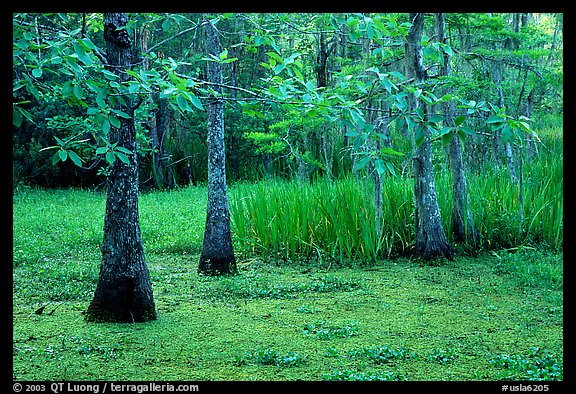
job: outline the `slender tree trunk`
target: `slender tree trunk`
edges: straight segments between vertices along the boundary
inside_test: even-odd
[[[229,154],[230,162],[231,172],[235,178],[240,178],[240,159],[239,144],[241,138],[237,132],[232,132],[230,136],[230,156]],[[238,83],[238,62],[230,62],[231,72],[231,85],[236,87]],[[243,47],[233,47],[231,53],[231,57],[242,58]],[[237,91],[233,88],[231,92],[233,101],[235,102],[237,98]],[[244,35],[244,28],[241,29],[241,34]],[[238,27],[236,27],[236,31],[238,31]]]
[[[532,133],[526,133],[526,149],[527,159],[532,160],[538,153],[538,149],[533,137]],[[533,97],[534,89],[528,94],[525,111],[525,116],[529,119],[531,119],[533,108]]]
[[[415,147],[415,154],[413,160],[415,205],[417,230],[414,254],[427,260],[439,257],[453,258],[453,251],[446,238],[436,194],[432,162],[432,152],[429,131],[423,128],[424,137],[420,145]],[[422,13],[410,13],[410,19],[412,25],[409,31],[405,48],[405,53],[407,65],[408,77],[413,77],[418,83],[426,78],[426,73],[423,64],[423,50],[421,44],[424,19]],[[426,113],[426,104],[416,98],[415,105]]]
[[[332,44],[331,48],[327,48],[324,32],[321,32],[318,41],[316,64],[317,87],[322,88],[326,87],[328,82],[328,76],[327,69],[328,59],[332,51],[336,46],[336,41]],[[325,165],[325,174],[328,179],[332,181],[332,169],[333,147],[333,142],[329,134],[330,132],[328,127],[324,124],[322,128],[321,141],[321,147]]]
[[[167,187],[167,175],[166,156],[164,143],[168,129],[169,119],[169,108],[166,98],[161,98],[159,92],[150,96],[152,101],[156,106],[156,111],[155,115],[149,122],[149,126],[152,149],[152,177],[158,190]],[[139,40],[141,47],[141,51],[145,53],[148,51],[148,44],[150,32],[145,26],[140,33]],[[142,62],[142,70],[149,70],[149,58],[144,58]]]
[[[226,188],[226,175],[223,101],[220,97],[222,80],[222,66],[216,62],[208,61],[207,66],[208,80],[213,83],[216,95],[211,101],[208,106],[208,204],[203,246],[198,269],[200,273],[212,275],[235,274],[237,270],[230,230],[230,211]],[[220,46],[217,29],[209,20],[205,19],[206,43],[206,50],[208,54],[219,55],[220,51]]]
[[[455,132],[447,148],[452,179],[453,201],[453,213],[452,211],[454,241],[458,243],[465,242],[475,247],[479,246],[479,236],[474,221],[471,209],[469,207],[469,203],[466,178],[464,170],[464,165],[462,155],[462,149],[458,134]],[[445,20],[443,12],[436,14],[437,34],[439,42],[445,43]],[[446,103],[444,107],[446,125],[454,126],[454,103]],[[440,75],[446,76],[450,76],[450,56],[444,51],[443,60],[443,65],[440,71]]]
[[[120,129],[111,128],[110,141],[132,151],[127,164],[118,159],[113,163],[107,181],[107,197],[104,224],[104,238],[101,246],[102,260],[97,287],[92,300],[86,312],[86,318],[90,321],[121,322],[140,322],[157,319],[149,273],[145,259],[139,223],[138,204],[138,170],[134,118],[134,107],[128,97],[123,97],[126,103],[116,107],[132,116],[130,119],[121,119]],[[110,71],[116,73],[121,80],[127,80],[128,76],[124,71],[129,67],[131,42],[125,30],[117,30],[127,25],[128,19],[126,14],[109,13],[104,16],[104,36],[107,47],[107,59]]]
[[[158,189],[162,189],[168,186],[168,169],[166,164],[166,160],[169,156],[165,153],[165,146],[164,142],[168,131],[169,121],[169,108],[166,98],[160,98],[158,94],[154,94],[152,97],[153,102],[156,103],[156,111],[155,115],[149,122],[150,135],[152,146],[152,174],[155,184]]]

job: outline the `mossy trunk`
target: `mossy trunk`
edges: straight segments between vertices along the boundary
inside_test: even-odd
[[[112,128],[110,132],[110,141],[131,151],[128,164],[116,158],[112,165],[107,180],[107,197],[104,224],[104,238],[101,246],[102,260],[97,287],[93,298],[86,312],[86,318],[90,321],[117,322],[141,322],[156,319],[156,312],[151,283],[144,253],[139,223],[138,200],[138,170],[134,118],[122,119],[119,129]],[[104,35],[107,46],[107,58],[111,71],[115,73],[123,80],[128,77],[123,71],[129,67],[129,54],[131,43],[126,31],[117,29],[125,26],[128,20],[126,14],[105,14],[104,27]],[[120,110],[133,116],[134,108],[127,97],[124,97],[125,104],[115,106]]]
[[[222,70],[220,63],[210,61],[207,66],[208,78],[214,85],[215,96],[208,105],[208,198],[206,222],[203,245],[198,271],[204,274],[212,275],[233,274],[237,271],[231,236],[230,223],[230,212],[227,194],[226,176],[223,101],[219,96],[221,94]],[[218,55],[220,51],[218,32],[209,20],[205,20],[206,28],[206,49],[209,54]]]
[[[452,138],[447,147],[447,151],[451,173],[453,197],[453,206],[452,217],[454,242],[459,243],[464,242],[475,248],[479,246],[480,240],[469,204],[467,184],[462,155],[462,148],[458,133],[454,131]],[[445,14],[437,12],[436,17],[437,38],[440,43],[446,43],[445,26]],[[443,105],[445,119],[444,123],[449,126],[454,127],[454,121],[455,103],[449,102]],[[450,76],[450,55],[446,52],[443,53],[443,63],[440,69],[440,75],[445,76]]]
[[[422,140],[417,142],[415,134],[413,138],[414,150],[413,165],[415,208],[417,229],[414,254],[427,260],[439,257],[453,257],[453,251],[446,238],[436,193],[432,161],[432,153],[430,137],[430,133],[426,127],[422,127]],[[423,13],[410,13],[410,19],[412,25],[409,31],[405,47],[407,76],[414,78],[417,83],[426,79],[426,73],[423,63],[423,49],[421,45],[424,20]],[[425,103],[415,99],[413,104],[415,108],[420,108],[426,118],[427,110]]]

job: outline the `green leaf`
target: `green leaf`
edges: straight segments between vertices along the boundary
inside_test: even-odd
[[[60,161],[60,157],[59,152],[56,152],[52,157],[52,164],[54,165]]]
[[[436,103],[437,100],[438,102],[438,97],[433,94],[434,93],[428,92],[424,92],[421,96],[421,100],[425,102],[427,104],[432,105]]]
[[[136,82],[135,82],[131,82],[128,87],[128,91],[131,95],[132,94],[139,90],[140,84]]]
[[[396,88],[397,90],[397,86],[393,84],[385,77],[384,77],[380,79],[380,81],[381,85],[389,92],[387,93],[391,93],[393,86],[395,90]]]
[[[96,154],[102,154],[107,152],[108,150],[108,148],[106,147],[98,147],[96,150]]]
[[[462,115],[457,117],[456,117],[454,121],[455,126],[459,126],[464,123],[464,122],[467,118],[467,117]]]
[[[83,96],[83,88],[79,85],[74,85],[73,90],[74,95],[78,100],[82,100]]]
[[[351,110],[350,112],[353,122],[361,129],[363,129],[365,124],[365,121],[362,115],[359,111]]]
[[[60,159],[60,160],[64,162],[68,157],[68,152],[64,150],[60,150],[58,151],[58,155]]]
[[[284,60],[276,53],[271,51],[265,53],[271,58],[272,58],[279,63],[284,63]]]
[[[104,73],[105,78],[111,81],[114,81],[117,77],[117,75],[116,74],[104,69],[102,71],[103,75]]]
[[[192,108],[189,106],[188,101],[183,95],[179,95],[176,97],[176,101],[181,111],[186,112],[192,111]]]
[[[444,117],[441,115],[433,115],[429,117],[429,121],[434,123],[438,123],[444,120]]]
[[[114,153],[115,152],[109,151],[106,154],[106,160],[109,164],[113,164],[115,160],[116,157]]]
[[[529,124],[526,122],[522,121],[518,121],[518,125],[519,124],[521,129],[524,131],[529,133],[532,132],[532,131]]]
[[[397,177],[397,174],[392,163],[390,162],[385,162],[385,164],[391,174],[395,177]]]
[[[63,147],[65,144],[65,142],[61,140],[61,139],[56,136],[54,136],[54,137],[57,142],[59,146]]]
[[[110,123],[108,119],[109,118],[104,118],[103,122],[102,123],[102,129],[106,135],[107,134],[108,134],[110,130]]]
[[[415,142],[417,147],[418,147],[424,142],[425,136],[425,131],[424,127],[420,126],[418,126],[415,130]]]
[[[383,155],[387,155],[388,156],[392,155],[399,156],[404,156],[404,153],[399,152],[390,147],[385,147],[380,150],[380,151]]]
[[[82,168],[82,161],[80,157],[73,151],[69,151],[68,154],[70,158],[76,166]]]
[[[443,134],[442,137],[442,142],[443,146],[447,146],[452,140],[454,136],[454,133],[450,132],[449,133]]]
[[[350,137],[355,137],[359,135],[359,134],[354,128],[350,128],[346,131],[345,136]]]
[[[170,27],[171,22],[169,21],[171,20],[167,19],[163,21],[162,25],[161,25],[164,32],[167,32]]]
[[[36,78],[40,78],[42,75],[42,69],[38,68],[32,70],[32,75]]]
[[[400,94],[397,94],[395,98],[396,100],[394,104],[400,111],[404,111],[407,107],[407,103],[404,99],[404,96]]]
[[[375,167],[379,175],[381,175],[385,173],[386,172],[386,168],[384,163],[382,159],[377,159],[375,162]]]
[[[80,60],[86,65],[90,65],[93,63],[91,58],[86,52],[83,45],[76,41],[73,45],[74,50]]]
[[[101,111],[97,108],[93,107],[89,107],[87,110],[87,115],[95,115],[95,114],[100,112]]]
[[[102,108],[106,107],[105,99],[107,96],[107,89],[105,88],[101,88],[98,92],[96,96],[96,102],[99,107]]]
[[[442,130],[439,130],[438,133],[439,136],[443,136],[451,132],[452,130],[452,128],[448,126],[444,127],[443,126]]]
[[[358,161],[354,167],[354,171],[358,171],[364,168],[368,165],[371,160],[371,156],[368,156]]]
[[[87,48],[91,50],[96,50],[96,46],[92,43],[90,39],[86,38],[84,38],[80,40],[81,44],[86,48]]]
[[[203,106],[201,102],[198,98],[198,97],[193,94],[189,93],[188,92],[187,96],[194,106],[200,110],[204,110]]]
[[[502,117],[495,115],[491,115],[486,121],[486,123],[492,124],[497,123],[502,123],[504,119]]]
[[[433,48],[429,46],[427,46],[423,48],[423,53],[425,58],[428,58],[432,60],[433,61],[437,61],[438,59],[438,55],[437,51]]]
[[[124,112],[119,110],[112,110],[114,114],[115,113],[118,116],[125,119],[131,119],[131,116]]]
[[[36,87],[30,84],[29,83],[26,87],[27,91],[33,95],[34,95],[34,97],[40,101],[42,99],[42,95],[41,94],[36,88]]]
[[[503,144],[508,142],[515,136],[513,131],[512,128],[507,125],[502,129],[502,133],[501,135]]]
[[[112,126],[116,128],[120,128],[121,124],[120,120],[117,118],[111,115],[108,118],[109,121]]]
[[[129,149],[122,147],[116,147],[115,150],[123,153],[127,155],[132,155],[132,153]]]
[[[130,159],[124,154],[120,152],[116,151],[114,153],[122,162],[126,164],[130,164]]]

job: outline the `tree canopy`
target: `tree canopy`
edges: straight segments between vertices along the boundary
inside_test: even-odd
[[[551,113],[562,114],[562,14],[510,13],[506,14],[456,13],[445,14],[446,39],[438,42],[434,14],[424,14],[422,41],[425,79],[408,78],[404,62],[408,32],[412,24],[408,14],[168,14],[131,14],[125,31],[137,44],[131,55],[131,66],[122,79],[107,69],[102,32],[104,22],[102,14],[13,14],[13,124],[14,182],[48,185],[97,185],[115,160],[126,161],[130,152],[109,142],[109,132],[130,115],[115,107],[126,95],[140,102],[134,113],[137,132],[140,180],[145,187],[156,187],[154,173],[161,170],[173,185],[206,181],[206,102],[216,95],[225,103],[228,174],[232,180],[255,179],[274,174],[287,177],[332,176],[373,168],[381,174],[398,174],[411,149],[399,138],[415,132],[416,144],[422,143],[425,130],[430,132],[432,140],[448,144],[453,136],[474,137],[470,144],[486,144],[479,136],[499,132],[503,142],[520,141],[532,134],[531,119]],[[205,15],[216,25],[223,50],[218,55],[206,54],[201,29]],[[222,65],[223,79],[221,83],[210,82],[205,71],[209,61]],[[447,125],[441,104],[450,102],[457,106],[454,125]],[[158,126],[159,116],[166,116],[170,124],[155,139],[152,130]],[[432,108],[426,116],[408,103],[415,98]],[[441,75],[445,55],[450,56],[451,75]],[[377,149],[371,141],[387,142]],[[161,154],[153,161],[154,151]]]

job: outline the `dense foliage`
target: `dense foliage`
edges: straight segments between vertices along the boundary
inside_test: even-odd
[[[528,131],[530,119],[562,114],[562,14],[446,14],[446,42],[437,41],[433,14],[426,14],[423,38],[427,82],[417,86],[405,78],[404,47],[410,22],[407,14],[215,14],[224,52],[216,59],[205,55],[200,14],[133,14],[129,30],[136,46],[130,82],[120,83],[103,66],[102,14],[14,14],[13,35],[14,84],[13,185],[74,186],[99,186],[109,163],[125,154],[106,143],[108,132],[125,115],[112,108],[120,92],[141,96],[142,102],[136,113],[142,187],[166,187],[206,181],[206,101],[212,89],[206,79],[205,62],[217,61],[223,64],[228,180],[253,180],[275,176],[290,178],[340,177],[357,170],[370,170],[372,160],[377,171],[404,174],[411,164],[408,128],[418,133],[418,125],[432,128],[436,139],[447,143],[452,135],[441,115],[440,104],[448,99],[460,105],[456,126],[461,137],[466,139],[465,160],[471,170],[482,171],[485,166],[498,165],[505,151],[491,149],[494,126],[501,126],[504,141],[514,141],[515,155],[527,149],[545,149],[515,137],[515,131]],[[436,115],[425,121],[416,113],[407,113],[412,94],[434,105]],[[446,55],[450,55],[451,75],[443,76],[438,73]],[[387,145],[375,151],[370,143],[379,139]],[[438,164],[442,159],[441,144],[436,149]],[[516,124],[495,122],[504,119],[516,119]]]

